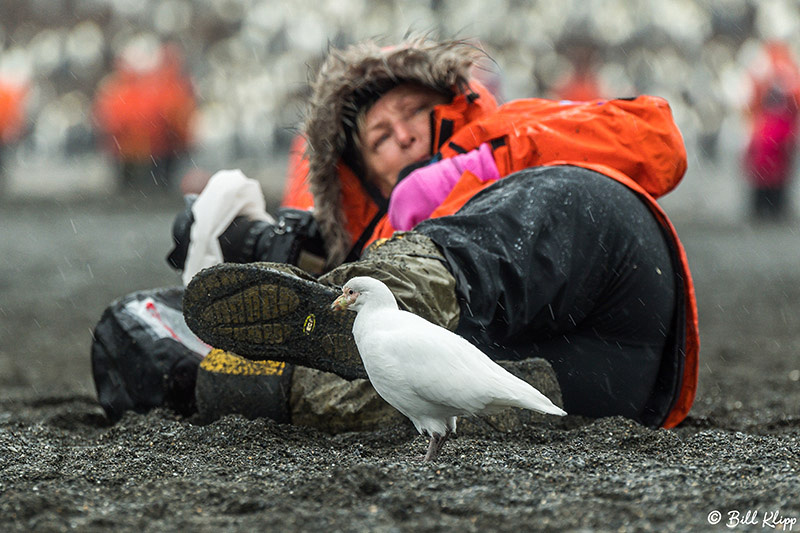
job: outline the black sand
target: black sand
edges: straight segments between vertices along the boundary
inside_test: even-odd
[[[179,283],[163,260],[169,246],[168,227],[180,202],[141,196],[121,200],[0,205],[0,531],[441,531],[583,530],[588,531],[723,531],[729,520],[733,530],[761,531],[785,519],[784,529],[800,530],[800,343],[800,231],[796,226],[720,226],[676,219],[694,271],[700,309],[702,342],[700,391],[689,419],[676,430],[649,430],[623,419],[582,420],[571,417],[506,433],[481,431],[449,441],[436,464],[420,463],[427,442],[406,425],[377,432],[331,436],[309,429],[230,417],[203,427],[163,409],[146,415],[131,414],[110,427],[95,400],[89,367],[90,332],[104,307],[114,298],[134,290]],[[708,524],[718,510],[720,524]]]

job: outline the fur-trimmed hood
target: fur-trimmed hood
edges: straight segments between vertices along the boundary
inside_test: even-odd
[[[464,41],[435,42],[424,38],[416,38],[391,47],[382,47],[374,42],[364,42],[341,50],[331,49],[312,86],[313,93],[309,105],[304,130],[307,141],[309,167],[308,184],[314,199],[315,216],[327,245],[330,266],[338,265],[343,261],[351,246],[352,238],[347,232],[345,215],[341,206],[341,186],[338,167],[348,142],[348,135],[360,105],[402,82],[418,83],[444,93],[466,92],[472,64],[485,53],[474,45]]]

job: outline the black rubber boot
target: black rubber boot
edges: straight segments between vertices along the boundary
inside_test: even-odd
[[[330,307],[340,291],[309,279],[299,270],[283,264],[265,263],[238,264],[225,263],[200,271],[187,286],[183,303],[184,315],[187,325],[203,340],[211,345],[250,359],[283,361],[334,373],[347,379],[365,378],[366,374],[352,336],[352,329],[355,313],[334,312]]]

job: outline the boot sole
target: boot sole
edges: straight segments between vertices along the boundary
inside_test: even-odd
[[[284,361],[334,373],[347,379],[364,378],[366,374],[352,336],[353,312],[335,312],[330,307],[339,292],[321,284],[301,279],[289,274],[254,264],[225,263],[202,271],[195,276],[186,288],[183,303],[184,315],[187,325],[204,341],[215,347],[230,351],[248,359]]]

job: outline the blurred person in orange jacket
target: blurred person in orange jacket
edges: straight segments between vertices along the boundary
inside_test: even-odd
[[[317,369],[351,379],[365,376],[346,320],[332,316],[329,307],[338,287],[354,275],[370,275],[386,282],[402,306],[466,337],[495,359],[529,360],[544,357],[555,370],[567,412],[589,416],[623,415],[651,426],[674,427],[688,414],[696,391],[699,343],[695,297],[687,260],[672,224],[654,199],[675,187],[686,170],[686,150],[667,103],[656,96],[568,103],[529,98],[498,106],[490,93],[469,74],[480,51],[465,42],[417,39],[386,49],[369,42],[330,52],[315,81],[305,130],[306,150],[296,141],[284,208],[307,214],[325,259],[324,274],[316,278],[294,267],[298,255],[285,256],[284,239],[298,239],[297,225],[283,217],[277,224],[240,219],[220,240],[226,262],[274,261],[254,264],[227,263],[201,271],[187,287],[183,303],[186,321],[205,342],[251,360],[274,360]]]
[[[0,79],[0,176],[2,176],[4,170],[3,163],[4,159],[3,154],[5,147],[19,140],[24,131],[25,125],[25,111],[24,107],[27,88],[23,85],[8,82]]]
[[[567,75],[558,80],[552,89],[553,97],[561,100],[580,101],[587,101],[607,97],[606,91],[602,84],[596,71],[598,60],[598,47],[586,42],[578,42],[566,49],[565,54],[570,63],[571,70]]]
[[[172,179],[179,158],[188,152],[192,141],[192,120],[196,105],[192,83],[184,72],[181,54],[175,45],[167,44],[156,49],[131,45],[117,60],[114,72],[102,81],[97,91],[94,112],[95,122],[102,136],[104,146],[119,164],[121,181],[126,186],[144,185],[148,182],[166,186]]]

